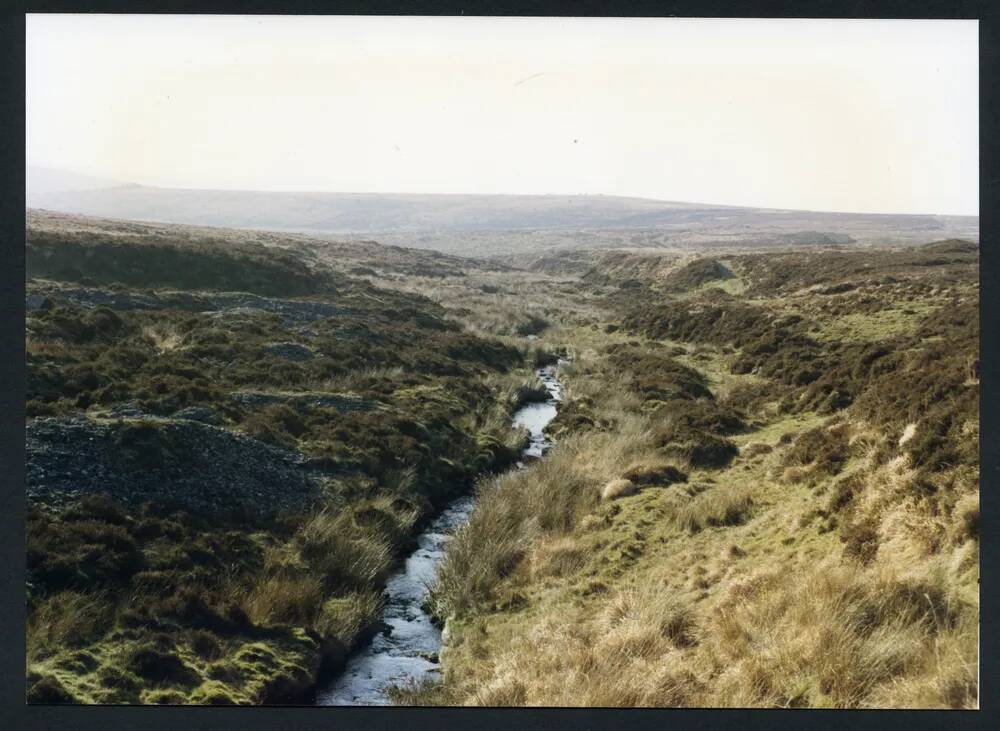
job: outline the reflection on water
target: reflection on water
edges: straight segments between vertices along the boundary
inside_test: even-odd
[[[407,558],[404,567],[388,581],[386,588],[387,600],[382,619],[387,628],[349,660],[343,673],[327,688],[317,694],[317,705],[385,705],[389,703],[385,690],[388,686],[435,677],[439,670],[437,654],[442,644],[441,633],[421,606],[434,577],[435,568],[444,555],[446,545],[453,531],[467,521],[474,507],[472,496],[464,496],[451,503],[418,538],[418,548]],[[554,366],[536,371],[550,394],[549,401],[529,404],[518,410],[513,419],[514,426],[527,428],[531,436],[529,445],[521,452],[526,459],[541,457],[550,445],[542,430],[556,415],[558,402],[561,398],[561,386],[554,376]]]

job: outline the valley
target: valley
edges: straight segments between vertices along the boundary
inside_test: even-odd
[[[543,233],[554,245],[537,247],[528,233],[504,249],[483,244],[507,233],[443,231],[418,244],[406,230],[367,239],[105,219],[30,209],[27,234],[28,702],[312,704],[386,628],[386,588],[445,507],[472,495],[476,503],[444,548],[421,609],[445,636],[432,673],[379,690],[398,704],[517,706],[975,707],[978,702],[979,544],[979,244],[928,230],[856,241],[800,234],[807,221],[730,241],[696,230],[684,239],[607,239],[592,247],[571,232]],[[516,469],[533,437],[514,416],[550,397],[535,371],[552,366],[563,396],[544,434],[552,449]]]

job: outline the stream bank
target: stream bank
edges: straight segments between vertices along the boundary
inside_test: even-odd
[[[421,681],[438,675],[440,671],[438,655],[442,646],[442,630],[434,624],[423,606],[438,564],[443,559],[448,542],[454,531],[467,522],[475,506],[475,498],[469,494],[451,502],[417,539],[417,548],[407,558],[402,568],[387,582],[385,607],[381,618],[385,629],[349,659],[343,672],[316,695],[316,705],[386,705],[390,703],[386,691],[389,686]],[[546,366],[535,371],[550,396],[546,401],[526,404],[514,413],[512,426],[529,430],[530,438],[517,467],[522,469],[526,461],[541,458],[551,445],[543,430],[556,415],[562,395],[562,385],[555,376],[556,366]]]

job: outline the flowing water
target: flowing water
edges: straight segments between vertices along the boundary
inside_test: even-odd
[[[439,672],[438,656],[442,643],[441,630],[433,624],[422,606],[438,564],[443,557],[451,534],[468,520],[474,506],[473,496],[464,496],[452,502],[417,539],[418,547],[406,560],[403,568],[389,580],[386,587],[387,600],[382,618],[385,628],[364,648],[350,658],[343,673],[317,695],[317,705],[388,705],[387,687],[436,677]],[[551,366],[535,371],[549,393],[548,401],[526,404],[514,414],[513,425],[530,431],[530,444],[521,452],[525,460],[541,457],[550,446],[543,430],[555,416],[561,396],[561,385],[555,377],[555,367]]]

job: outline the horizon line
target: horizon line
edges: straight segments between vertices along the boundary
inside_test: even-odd
[[[42,194],[80,193],[127,188],[142,188],[171,191],[234,193],[330,195],[414,196],[517,197],[599,197],[638,200],[677,205],[769,211],[840,214],[864,216],[910,216],[980,218],[980,212],[972,213],[893,211],[856,211],[836,209],[800,208],[783,206],[722,203],[654,197],[647,195],[589,192],[566,193],[554,192],[539,193],[525,192],[475,193],[448,191],[422,192],[382,190],[378,191],[364,190],[327,190],[305,189],[286,190],[239,188],[198,187],[159,185],[131,182],[119,182],[108,178],[108,182],[117,183],[99,188],[57,190]],[[31,164],[26,162],[26,175],[29,167],[69,173],[102,180],[102,175],[46,165]]]

